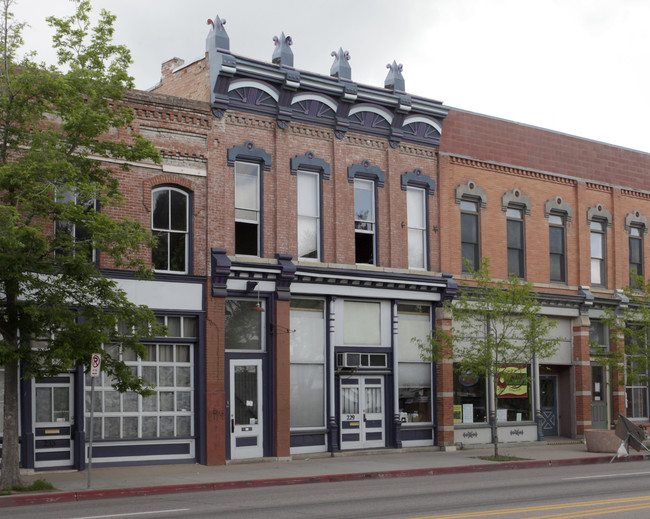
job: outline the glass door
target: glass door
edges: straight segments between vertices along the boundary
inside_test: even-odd
[[[230,434],[231,459],[259,458],[263,456],[263,421],[262,388],[262,363],[261,359],[251,360],[236,359],[230,361],[230,418],[229,422]]]
[[[65,374],[55,377],[34,381],[34,415],[35,468],[54,467],[64,468],[73,466],[72,427],[74,419],[72,415],[73,403],[73,374]]]

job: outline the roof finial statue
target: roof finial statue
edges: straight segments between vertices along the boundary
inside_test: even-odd
[[[275,45],[275,49],[272,56],[272,63],[284,66],[293,67],[293,53],[290,48],[292,44],[292,40],[290,36],[286,36],[282,31],[280,39],[274,35],[273,40]]]
[[[214,49],[218,49],[229,50],[229,37],[224,27],[226,20],[222,18],[221,20],[217,14],[214,21],[208,18],[207,23],[212,26],[207,38],[206,45],[207,50],[209,51],[211,44]]]
[[[397,91],[405,92],[405,82],[401,72],[402,72],[403,66],[402,64],[397,64],[395,60],[390,64],[386,65],[389,70],[389,72],[385,80],[385,88],[390,89]]]
[[[343,51],[341,47],[338,52],[333,50],[330,55],[334,57],[334,62],[330,70],[330,76],[336,77],[340,79],[351,80],[351,68],[349,64],[350,56],[349,51]]]

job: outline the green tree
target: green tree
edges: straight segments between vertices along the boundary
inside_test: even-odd
[[[650,382],[650,356],[648,348],[650,336],[650,281],[632,273],[631,284],[623,289],[618,305],[605,307],[601,322],[608,327],[610,335],[610,343],[615,346],[610,349],[590,340],[590,345],[593,357],[599,364],[609,368],[612,375],[611,379],[613,384],[621,386],[647,386]]]
[[[528,380],[521,380],[521,373],[506,366],[530,364],[534,357],[541,358],[551,356],[558,348],[558,339],[550,337],[550,332],[556,323],[541,315],[541,306],[531,284],[513,275],[506,280],[493,280],[490,274],[489,260],[484,258],[479,269],[469,269],[472,282],[461,284],[457,298],[446,303],[445,307],[452,319],[452,330],[440,330],[432,333],[426,342],[419,341],[422,357],[427,360],[453,359],[459,372],[485,376],[489,383],[490,417],[495,458],[499,456],[496,413],[499,385],[528,384]]]
[[[4,368],[4,420],[0,488],[9,488],[19,483],[18,436],[18,374],[26,378],[50,376],[89,364],[90,356],[106,343],[116,343],[142,356],[146,352],[138,339],[162,332],[149,308],[133,305],[113,281],[104,277],[93,257],[98,254],[113,265],[146,276],[145,251],[153,245],[151,234],[135,221],[110,217],[112,209],[122,203],[118,182],[119,170],[126,171],[129,163],[146,159],[161,160],[151,142],[126,131],[135,115],[121,102],[125,90],[134,87],[127,70],[131,60],[126,47],[112,43],[114,16],[102,10],[97,24],[90,24],[90,1],[74,0],[75,12],[70,17],[46,19],[55,30],[53,45],[58,54],[58,68],[37,63],[33,52],[21,56],[23,24],[15,23],[11,11],[12,0],[1,0],[0,89],[0,368]],[[105,354],[101,368],[115,378],[116,389],[147,393],[147,384],[118,359]],[[124,139],[118,139],[116,129],[120,129]]]

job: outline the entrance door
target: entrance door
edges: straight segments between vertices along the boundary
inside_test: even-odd
[[[230,361],[230,435],[231,459],[258,458],[263,457],[262,370],[262,363],[261,359],[251,360],[244,360],[239,359]]]
[[[558,425],[557,390],[557,376],[553,375],[548,375],[544,376],[540,376],[540,385],[541,423],[542,431],[544,436],[556,436],[559,434]]]
[[[592,403],[591,407],[592,415],[592,429],[608,429],[607,396],[605,385],[605,369],[601,366],[592,366],[591,369],[592,387]]]
[[[35,452],[35,468],[54,467],[64,468],[73,466],[72,429],[74,419],[72,415],[73,403],[73,374],[64,374],[58,376],[35,381],[33,393],[33,404]]]
[[[384,394],[384,376],[353,376],[340,380],[340,399],[341,449],[377,448],[385,446]]]

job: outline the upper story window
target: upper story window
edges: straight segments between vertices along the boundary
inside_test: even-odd
[[[271,157],[265,150],[256,147],[251,140],[242,145],[233,146],[227,150],[227,162],[229,166],[234,166],[235,184],[235,254],[254,256],[262,256],[263,252],[262,211],[263,190],[262,171],[270,171],[272,162]]]
[[[260,241],[261,207],[260,168],[258,164],[236,161],[235,166],[235,254],[260,256]]]
[[[513,274],[522,279],[525,277],[525,258],[524,235],[524,213],[523,209],[517,208],[508,208],[506,212],[507,224],[507,243],[508,265],[508,273]]]
[[[549,241],[550,263],[550,280],[553,282],[566,282],[566,244],[565,221],[565,216],[558,214],[550,214],[548,218],[549,222]]]
[[[159,272],[187,273],[189,262],[189,243],[190,239],[189,226],[189,195],[180,189],[172,187],[162,187],[152,190],[152,233],[158,239],[158,243],[152,250],[152,264],[154,269]]]
[[[545,202],[544,210],[544,214],[549,223],[549,244],[550,266],[550,282],[567,283],[567,248],[566,229],[567,223],[572,219],[572,209],[570,205],[563,200],[559,195]]]
[[[507,241],[508,275],[513,274],[522,279],[525,279],[525,234],[524,219],[525,215],[530,214],[530,200],[520,189],[516,188],[511,191],[503,194],[502,201],[502,210],[506,213]]]
[[[630,283],[631,287],[635,285],[635,275],[643,277],[644,276],[643,263],[643,229],[638,226],[631,226],[629,232],[629,261]]]
[[[484,190],[476,185],[475,181],[470,181],[465,184],[457,186],[455,194],[455,202],[460,205],[460,227],[461,241],[462,271],[467,272],[471,269],[479,269],[481,261],[480,226],[480,209],[485,207],[487,199]]]
[[[630,286],[634,287],[636,282],[635,274],[645,278],[644,269],[644,236],[648,229],[648,219],[640,213],[641,212],[637,210],[626,215],[625,220],[625,228],[629,234],[629,264]]]
[[[65,247],[57,248],[56,254],[61,255],[66,255],[70,254],[74,251],[75,255],[82,254],[90,262],[95,262],[97,258],[97,253],[93,246],[91,233],[89,229],[81,223],[67,220],[56,220],[54,225],[57,238],[60,241],[67,237],[67,239],[72,239],[74,243],[74,247]],[[60,203],[75,204],[86,214],[92,211],[98,211],[96,199],[92,198],[85,199],[68,190],[62,193],[57,193],[57,201]]]
[[[478,269],[480,262],[480,238],[479,215],[479,203],[475,201],[465,200],[461,200],[460,204],[461,216],[461,251],[463,264],[462,269],[464,273],[471,268]]]
[[[600,203],[594,207],[590,207],[587,212],[587,218],[590,230],[591,270],[591,284],[595,286],[606,286],[607,282],[606,274],[607,270],[606,260],[607,256],[606,239],[606,231],[608,226],[611,225],[612,219],[611,213],[605,209]]]
[[[606,284],[606,253],[605,248],[606,242],[605,229],[605,225],[603,221],[590,221],[590,228],[591,256],[591,285],[601,286]]]
[[[320,195],[320,177],[319,173],[303,171],[297,171],[297,178],[298,248],[298,260],[309,259],[318,260],[321,258],[320,247],[321,240]]]
[[[375,256],[376,236],[375,207],[375,192],[374,181],[356,178],[354,181],[354,208],[355,230],[355,263],[360,264],[376,264]]]
[[[412,269],[426,269],[427,265],[426,202],[426,193],[425,189],[416,187],[407,186],[407,212],[408,234],[408,266]]]

